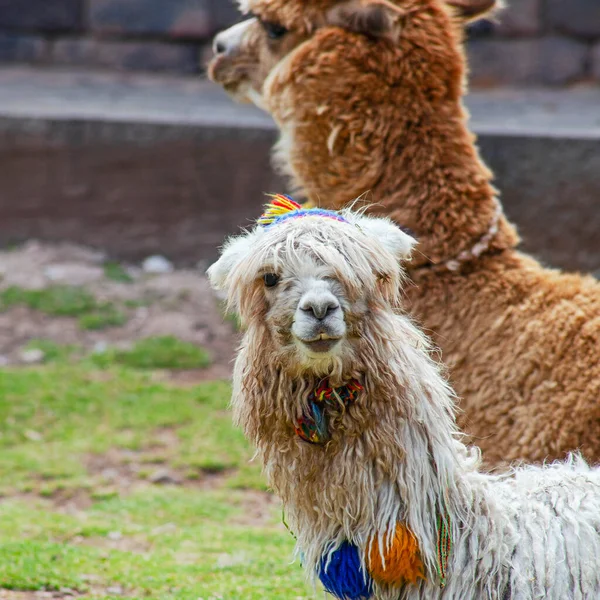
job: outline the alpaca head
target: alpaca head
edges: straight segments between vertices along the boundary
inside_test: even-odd
[[[324,30],[334,28],[349,35],[365,36],[382,51],[401,37],[405,38],[403,60],[407,72],[421,72],[423,57],[418,53],[409,53],[410,48],[426,43],[431,65],[447,67],[448,49],[434,42],[445,37],[440,35],[448,26],[449,15],[453,15],[459,23],[480,17],[496,5],[496,0],[238,0],[242,12],[253,16],[216,36],[214,43],[215,57],[209,68],[209,76],[239,101],[252,101],[263,107],[269,91],[266,81],[294,52],[303,43],[311,40]]]
[[[367,217],[347,211],[337,213],[314,210],[295,210],[228,242],[220,258],[208,271],[213,286],[226,292],[230,307],[238,312],[249,336],[266,352],[271,352],[273,360],[299,371],[312,371],[315,375],[329,373],[336,364],[343,369],[343,364],[354,360],[361,344],[361,330],[365,316],[381,308],[397,305],[402,272],[399,259],[408,259],[414,240],[388,220]]]

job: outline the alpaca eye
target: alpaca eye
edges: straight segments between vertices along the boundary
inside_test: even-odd
[[[268,273],[263,276],[264,283],[266,287],[270,288],[276,286],[280,279],[279,275],[272,273]]]
[[[288,29],[276,23],[268,22],[261,22],[270,40],[278,40],[284,36],[288,31]]]

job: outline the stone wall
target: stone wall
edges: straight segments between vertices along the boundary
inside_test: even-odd
[[[0,61],[84,67],[129,71],[160,71],[181,74],[201,73],[210,52],[210,41],[215,32],[238,19],[238,14],[231,0],[0,0]],[[600,81],[600,0],[509,0],[510,6],[496,23],[484,21],[470,27],[469,50],[473,83],[477,85],[565,85],[582,81]]]
[[[0,0],[0,61],[83,67],[130,71],[172,72],[178,74],[192,74],[201,72],[208,56],[212,38],[216,32],[238,19],[238,12],[231,0]]]
[[[517,85],[565,85],[578,82],[593,81],[600,83],[600,0],[507,0],[509,7],[500,14],[496,23],[482,21],[470,27],[469,53],[472,83],[482,85],[512,84]]]

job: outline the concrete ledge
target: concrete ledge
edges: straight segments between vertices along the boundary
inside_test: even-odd
[[[235,106],[214,86],[206,82],[163,78],[5,69],[0,71],[0,224],[0,244],[15,243],[31,237],[52,241],[66,239],[104,248],[114,255],[135,260],[158,251],[183,264],[212,259],[224,236],[257,216],[266,192],[284,190],[283,182],[272,173],[268,155],[277,133],[269,118],[254,108]],[[510,91],[473,93],[467,100],[483,157],[494,170],[508,216],[519,225],[525,247],[551,265],[600,272],[600,110],[600,88],[590,88],[566,92]]]

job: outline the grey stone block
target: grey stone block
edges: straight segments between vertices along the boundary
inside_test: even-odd
[[[496,24],[486,19],[482,19],[472,23],[467,26],[466,30],[468,39],[473,39],[489,37],[493,36],[495,34]]]
[[[217,86],[194,79],[140,75],[116,75],[86,71],[12,68],[0,69],[0,245],[31,239],[78,242],[104,249],[112,255],[137,260],[159,253],[181,264],[196,264],[199,259],[212,260],[225,235],[249,224],[261,212],[265,192],[286,191],[285,183],[273,175],[268,154],[278,135],[275,126],[265,114],[247,105],[234,105]],[[471,93],[466,100],[482,154],[495,173],[507,215],[518,225],[525,248],[554,266],[600,272],[600,212],[597,207],[600,196],[600,86],[580,86],[572,90],[501,89]]]
[[[85,119],[45,121],[0,119],[0,184],[5,193],[0,198],[0,246],[33,238],[54,241],[68,240],[105,249],[112,255],[137,261],[155,253],[167,255],[179,264],[196,264],[200,259],[212,260],[225,235],[249,224],[259,214],[267,192],[285,191],[285,184],[274,176],[269,164],[269,151],[276,137],[275,131],[234,127],[188,126],[105,122]],[[523,248],[554,266],[592,271],[600,270],[600,250],[598,246],[600,182],[597,177],[600,167],[599,139],[481,134],[478,141],[484,158],[493,169],[507,216],[517,224],[524,241]]]
[[[588,49],[587,45],[574,40],[557,37],[547,37],[540,41],[537,58],[539,82],[552,85],[564,85],[586,76],[586,65],[588,54]]]
[[[479,139],[482,155],[494,172],[506,214],[517,226],[523,240],[522,249],[531,253],[548,265],[596,273],[600,268],[600,246],[599,242],[600,216],[597,203],[600,196],[600,138],[559,137],[527,135],[516,136],[499,133],[495,135],[482,135]]]
[[[47,52],[47,42],[42,38],[34,36],[6,34],[0,34],[0,61],[11,62],[41,62],[46,58]]]
[[[588,47],[584,44],[570,39],[551,36],[546,38],[510,40],[492,39],[476,39],[469,41],[468,46],[471,80],[475,85],[519,84],[538,84],[559,85],[569,83],[585,76]]]
[[[55,42],[52,52],[52,60],[57,64],[80,66],[91,66],[116,69],[126,71],[135,71],[189,73],[197,73],[201,68],[199,57],[199,49],[192,45],[172,44],[157,42],[108,41],[84,39],[66,39]]]
[[[209,0],[209,8],[213,21],[214,26],[221,30],[247,17],[243,16],[238,9],[235,0]]]
[[[0,29],[13,30],[46,31],[68,31],[81,30],[83,23],[83,0],[0,0]]]
[[[500,35],[536,35],[541,29],[541,0],[514,0],[509,3],[507,8],[499,14],[496,30]]]
[[[600,82],[600,41],[592,48],[591,62],[592,76]]]
[[[476,39],[468,42],[467,46],[469,59],[470,77],[471,83],[478,85],[489,85],[513,83],[531,83],[535,81],[536,69],[536,49],[538,42],[534,40],[520,40],[510,41],[495,39]]]
[[[265,201],[264,191],[284,191],[284,185],[275,178],[269,166],[269,151],[275,139],[275,132],[245,129],[172,127],[152,124],[119,123],[84,121],[60,121],[32,124],[22,123],[18,130],[0,117],[0,160],[4,167],[0,173],[0,185],[3,191],[0,201],[0,246],[32,238],[54,241],[68,240],[108,250],[111,255],[138,261],[152,254],[166,255],[178,264],[196,265],[199,260],[213,261],[226,234],[237,232],[258,216]],[[7,201],[17,196],[19,202]]]
[[[111,34],[162,35],[178,38],[197,38],[204,39],[212,35],[217,27],[207,0],[126,0],[90,0],[90,26],[93,31]]]
[[[546,18],[548,26],[559,32],[593,38],[594,37],[600,37],[600,0],[547,0],[545,11]]]

